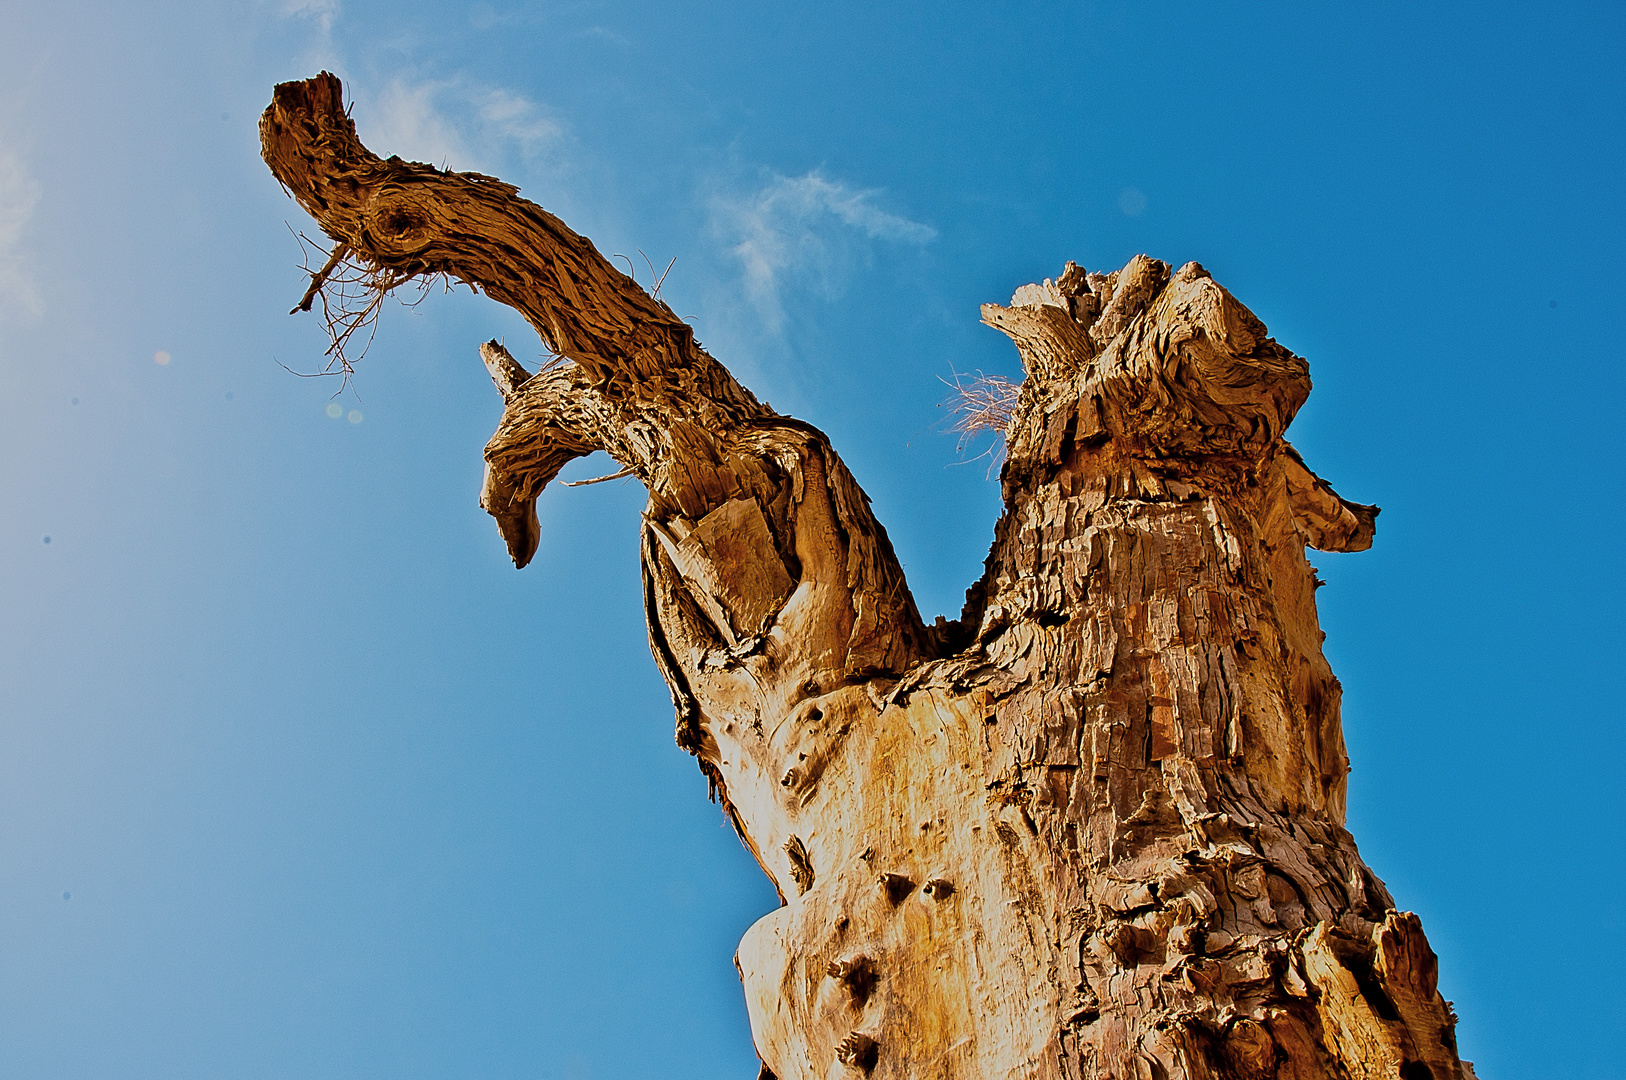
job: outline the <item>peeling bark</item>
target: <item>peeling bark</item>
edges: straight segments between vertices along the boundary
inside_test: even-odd
[[[335,242],[379,269],[450,275],[519,310],[562,361],[531,375],[493,341],[480,350],[505,403],[480,496],[521,567],[537,550],[536,497],[570,459],[604,449],[649,488],[641,552],[651,649],[675,699],[678,735],[786,903],[749,929],[736,954],[764,1075],[786,1080],[831,1076],[1157,1080],[1472,1077],[1454,1050],[1454,1016],[1436,988],[1436,963],[1415,916],[1399,912],[1343,827],[1346,771],[1337,682],[1322,654],[1307,547],[1350,552],[1371,546],[1377,509],[1340,498],[1282,437],[1310,389],[1307,366],[1194,262],[1177,269],[1142,255],[1108,276],[1068,268],[982,316],[1015,340],[1027,372],[1007,434],[1003,513],[984,573],[958,622],[923,626],[894,553],[864,494],[820,431],[762,405],[695,342],[689,328],[562,223],[500,181],[372,155],[357,141],[334,76],[280,85],[260,124],[267,164]]]

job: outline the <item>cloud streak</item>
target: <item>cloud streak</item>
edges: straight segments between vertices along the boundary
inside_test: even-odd
[[[766,327],[777,335],[784,323],[784,292],[792,287],[814,291],[830,299],[838,295],[846,274],[855,259],[868,254],[869,242],[880,241],[920,246],[937,236],[933,227],[886,211],[877,206],[880,189],[856,189],[815,169],[795,178],[766,171],[764,182],[750,193],[716,193],[710,200],[711,224],[739,264],[745,292]]]
[[[40,186],[29,175],[20,158],[8,150],[0,149],[0,310],[24,316],[37,316],[42,311],[42,305],[28,268],[28,261],[21,244],[22,235],[40,196]]]
[[[391,77],[380,92],[370,93],[367,84],[348,78],[345,59],[333,40],[332,28],[341,11],[340,0],[278,0],[278,12],[283,18],[307,20],[316,27],[308,63],[341,73],[356,107],[354,113],[364,142],[377,152],[459,169],[492,172],[516,153],[529,165],[555,156],[567,134],[566,125],[545,108],[520,93],[480,84],[460,74],[444,79],[419,78],[410,68]],[[476,4],[474,17],[483,11],[498,19],[487,4]]]
[[[309,18],[316,22],[323,33],[330,31],[333,22],[338,13],[340,6],[338,0],[283,0],[280,11],[286,17],[300,17]]]
[[[536,157],[551,149],[565,134],[564,124],[556,118],[547,114],[535,103],[521,95],[498,89],[488,89],[477,92],[472,98],[477,107],[477,115],[482,125],[490,134],[514,144],[528,157]]]
[[[365,143],[379,152],[464,170],[492,171],[515,151],[532,163],[555,154],[566,135],[566,126],[543,107],[520,94],[498,88],[471,85],[463,80],[416,80],[399,75],[391,80],[373,102],[362,101],[355,114]]]

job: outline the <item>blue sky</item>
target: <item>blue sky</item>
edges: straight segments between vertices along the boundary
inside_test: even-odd
[[[317,368],[325,341],[312,317],[285,315],[303,288],[293,231],[310,226],[258,162],[255,122],[276,81],[338,71],[373,150],[499,174],[649,277],[676,257],[662,291],[713,352],[774,405],[826,428],[876,502],[926,615],[955,614],[990,542],[998,489],[937,425],[952,372],[1018,373],[1014,351],[975,311],[1073,260],[1107,270],[1143,251],[1174,263],[1197,258],[1310,364],[1317,387],[1290,437],[1344,496],[1385,507],[1372,552],[1316,556],[1328,653],[1344,685],[1352,832],[1402,906],[1421,913],[1480,1076],[1615,1076],[1623,1031],[1621,559],[1624,9],[1621,5],[749,4],[81,3],[0,2],[0,715],[0,1075],[29,1079],[751,1077],[755,1066],[731,955],[741,932],[776,901],[671,737],[671,705],[647,654],[638,595],[635,482],[548,492],[540,556],[518,574],[477,501],[482,447],[500,411],[474,350],[493,335],[533,363],[540,347],[516,316],[464,291],[389,311],[351,389],[286,373]]]

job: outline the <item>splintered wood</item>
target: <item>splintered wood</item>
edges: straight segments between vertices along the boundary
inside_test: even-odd
[[[408,274],[446,273],[519,310],[562,361],[531,375],[493,341],[480,349],[504,402],[481,497],[521,567],[537,550],[536,497],[570,459],[604,449],[649,488],[641,549],[650,645],[677,707],[677,734],[785,902],[749,929],[736,954],[765,1077],[1230,1079],[1470,1078],[1418,919],[1399,911],[1343,826],[1346,771],[1337,683],[1322,653],[1307,546],[1346,552],[1370,546],[1377,509],[1340,498],[1282,437],[1310,390],[1307,367],[1195,262],[1176,269],[1143,256],[1106,276],[1073,266],[982,315],[1016,342],[1026,370],[1007,430],[1003,512],[986,568],[957,622],[923,625],[890,544],[860,488],[821,432],[763,406],[696,343],[688,326],[554,217],[495,179],[375,156],[358,142],[334,76],[280,85],[260,124],[266,162],[330,237],[367,265]]]

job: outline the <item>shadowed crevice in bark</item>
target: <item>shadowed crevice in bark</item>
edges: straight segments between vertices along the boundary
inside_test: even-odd
[[[820,431],[765,407],[695,342],[689,327],[556,218],[497,179],[375,156],[357,141],[336,77],[279,85],[260,127],[270,169],[351,260],[400,275],[443,273],[519,310],[560,360],[531,374],[494,341],[479,350],[504,404],[480,497],[520,567],[537,551],[536,499],[568,461],[603,449],[649,488],[641,548],[651,651],[673,694],[679,738],[785,902],[749,930],[736,953],[763,1075],[798,1080],[846,1074],[884,1078],[1468,1078],[1417,917],[1399,911],[1343,827],[1346,771],[1337,683],[1322,653],[1307,547],[1354,552],[1372,544],[1377,508],[1342,499],[1283,438],[1310,391],[1309,368],[1195,262],[1176,268],[1142,255],[1109,275],[1071,265],[982,314],[1016,343],[1027,372],[1011,411],[996,540],[958,623],[924,627],[889,542],[857,483]]]

